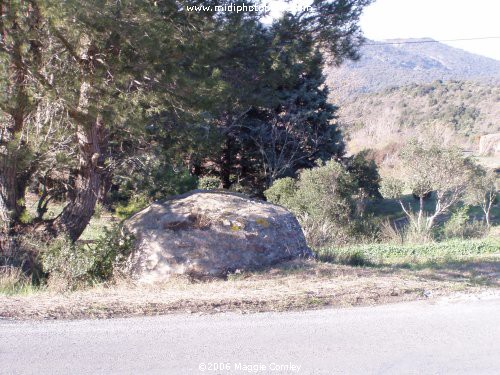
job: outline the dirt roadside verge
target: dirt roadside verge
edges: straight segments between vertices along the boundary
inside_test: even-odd
[[[422,299],[430,299],[457,294],[475,294],[487,291],[500,294],[499,271],[500,263],[472,263],[465,265],[451,265],[437,269],[412,270],[394,267],[356,267],[307,261],[295,261],[271,268],[261,273],[246,273],[230,275],[228,279],[203,282],[195,282],[185,279],[177,279],[160,286],[136,285],[126,282],[67,293],[44,291],[28,295],[0,296],[0,319],[28,320],[105,318],[158,315],[180,313],[196,313],[207,314],[231,311],[243,313],[316,309],[328,307],[345,307],[363,305],[374,305]]]

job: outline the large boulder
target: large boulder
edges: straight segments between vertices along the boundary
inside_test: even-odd
[[[250,199],[244,195],[221,191],[196,191],[156,203],[134,215],[125,222],[125,228],[136,237],[135,247],[128,263],[129,271],[134,278],[146,282],[161,282],[167,280],[172,274],[185,274],[197,277],[215,277],[239,270],[257,269],[286,260],[301,257],[308,257],[312,254],[306,243],[301,227],[293,214],[282,207],[262,201]]]

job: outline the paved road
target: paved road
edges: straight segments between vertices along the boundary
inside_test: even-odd
[[[0,373],[7,374],[243,374],[500,374],[500,297],[491,297],[463,301],[417,302],[383,306],[275,314],[271,313],[246,315],[228,314],[205,316],[171,316],[93,321],[47,322],[16,322],[0,321]],[[223,364],[222,369],[215,370],[217,362]]]

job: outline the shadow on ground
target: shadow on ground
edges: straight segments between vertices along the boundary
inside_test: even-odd
[[[500,258],[496,257],[485,257],[484,259],[442,260],[414,261],[396,261],[376,263],[358,256],[354,258],[325,260],[321,260],[326,263],[346,265],[368,269],[375,271],[382,274],[393,274],[403,272],[407,272],[414,273],[420,277],[430,280],[460,282],[467,282],[473,285],[496,286],[500,286]]]

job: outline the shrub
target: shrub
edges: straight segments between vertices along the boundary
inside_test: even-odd
[[[469,221],[468,208],[469,207],[465,206],[454,211],[449,220],[444,225],[442,231],[442,236],[447,239],[457,238],[461,238],[465,239],[470,238],[478,238],[486,236],[489,230],[488,225],[484,222],[476,220]]]
[[[68,238],[64,237],[57,238],[49,244],[42,254],[42,263],[44,271],[49,274],[49,280],[53,279],[64,282],[67,289],[73,289],[96,282],[110,280],[114,273],[126,260],[132,249],[134,238],[130,235],[124,232],[120,226],[115,226],[111,229],[105,229],[104,234],[93,244],[82,244],[71,242]]]
[[[467,212],[469,208],[465,206],[458,209],[454,210],[449,220],[445,224],[443,228],[443,234],[445,238],[463,238],[469,217]]]
[[[364,150],[348,159],[347,164],[347,171],[353,176],[356,181],[358,189],[358,195],[365,198],[368,197],[377,198],[381,198],[380,187],[381,178],[380,177],[377,166],[374,160],[368,158],[370,152],[368,150]]]
[[[151,178],[147,180],[150,184],[146,186],[149,197],[154,200],[158,200],[173,195],[183,194],[196,188],[198,181],[197,177],[190,174],[190,172],[185,168],[178,169],[167,165],[160,165],[156,171],[151,174]],[[142,191],[140,188],[135,191]]]
[[[402,229],[403,242],[412,244],[423,243],[428,243],[434,241],[434,230],[426,225],[428,219],[428,215],[424,212],[421,213],[421,217],[419,220],[419,215],[412,212],[407,215],[408,219],[408,222]]]
[[[198,180],[196,176],[192,176],[186,168],[178,168],[166,163],[159,158],[151,157],[147,157],[140,160],[143,165],[143,169],[139,170],[124,170],[114,171],[113,184],[119,188],[110,192],[108,198],[113,202],[120,202],[120,206],[134,205],[137,200],[144,200],[148,202],[163,199],[168,196],[182,194],[194,189],[196,189]],[[124,201],[128,203],[123,204]]]
[[[384,219],[380,224],[380,240],[385,243],[398,244],[404,244],[404,236],[403,231],[394,224],[388,219]]]
[[[294,200],[297,189],[297,184],[295,180],[289,177],[285,177],[287,178],[282,178],[275,181],[270,188],[265,191],[264,194],[267,200],[272,203],[283,206],[290,209],[295,206]]]
[[[307,214],[303,214],[299,219],[303,232],[309,246],[314,248],[318,248],[329,245],[333,242],[339,246],[349,244],[349,233],[347,233],[343,227],[340,227],[328,220],[324,220],[313,217]]]
[[[352,178],[338,162],[331,160],[325,164],[309,170],[305,170],[300,174],[298,182],[298,189],[294,200],[295,204],[294,209],[300,213],[306,213],[314,217],[321,219],[327,219],[338,225],[346,225],[352,217],[355,205],[352,196],[356,191],[356,187]]]
[[[92,249],[88,246],[79,246],[72,242],[67,237],[60,237],[51,242],[43,252],[42,257],[42,263],[44,271],[49,274],[49,278],[64,280],[68,288],[73,289],[83,283],[89,283],[89,269],[92,267],[93,261]]]
[[[15,236],[11,236],[4,240],[1,245],[0,254],[0,267],[12,267],[20,270],[26,275],[30,276],[34,283],[39,283],[43,277],[43,273],[39,258],[39,249],[46,247],[46,243],[37,233],[24,233],[26,234]]]
[[[28,224],[32,223],[34,218],[33,217],[28,211],[29,210],[24,209],[21,214],[19,218],[19,221],[24,224]]]
[[[382,182],[381,186],[380,191],[384,199],[395,199],[400,197],[401,196],[404,189],[404,185],[401,181],[394,178],[389,177],[383,179]]]
[[[469,222],[466,225],[463,238],[479,238],[486,237],[489,233],[491,229],[485,222],[478,220],[473,220]]]
[[[353,241],[358,241],[366,236],[373,237],[374,226],[372,225],[371,218],[362,218],[363,210],[356,210],[356,198],[359,187],[351,174],[347,172],[341,164],[332,160],[311,169],[302,171],[298,179],[285,178],[276,180],[272,186],[263,193],[270,202],[284,206],[293,212],[297,217],[302,227],[309,245],[315,247],[331,244],[344,245]]]
[[[136,195],[131,198],[127,203],[121,203],[115,206],[115,211],[116,215],[121,219],[125,219],[143,209],[149,205],[150,201],[146,196],[142,195]]]
[[[90,270],[90,277],[101,280],[108,280],[113,276],[114,272],[119,270],[125,263],[133,248],[135,238],[125,231],[123,227],[119,225],[111,226],[111,229],[105,228],[103,234],[93,245],[94,262]]]
[[[318,253],[318,259],[323,262],[330,263],[343,264],[353,266],[368,266],[372,264],[365,256],[362,251],[352,251],[347,248],[343,249],[341,248],[334,251],[324,251]]]
[[[253,192],[251,186],[246,186],[240,183],[236,182],[231,185],[229,190],[235,192],[243,194],[250,196],[254,195],[254,190]]]
[[[198,188],[204,190],[214,190],[219,188],[221,184],[221,183],[219,178],[214,176],[204,176],[199,179],[198,184]]]
[[[104,213],[105,211],[105,207],[99,202],[97,202],[95,206],[94,213],[94,215],[93,215],[96,219],[100,219]]]
[[[379,236],[376,241],[371,242],[380,242],[388,244],[409,244],[428,243],[434,241],[434,232],[417,219],[417,215],[411,213],[408,221],[404,225],[393,223],[387,219],[379,224]],[[404,221],[409,218],[403,218]]]

